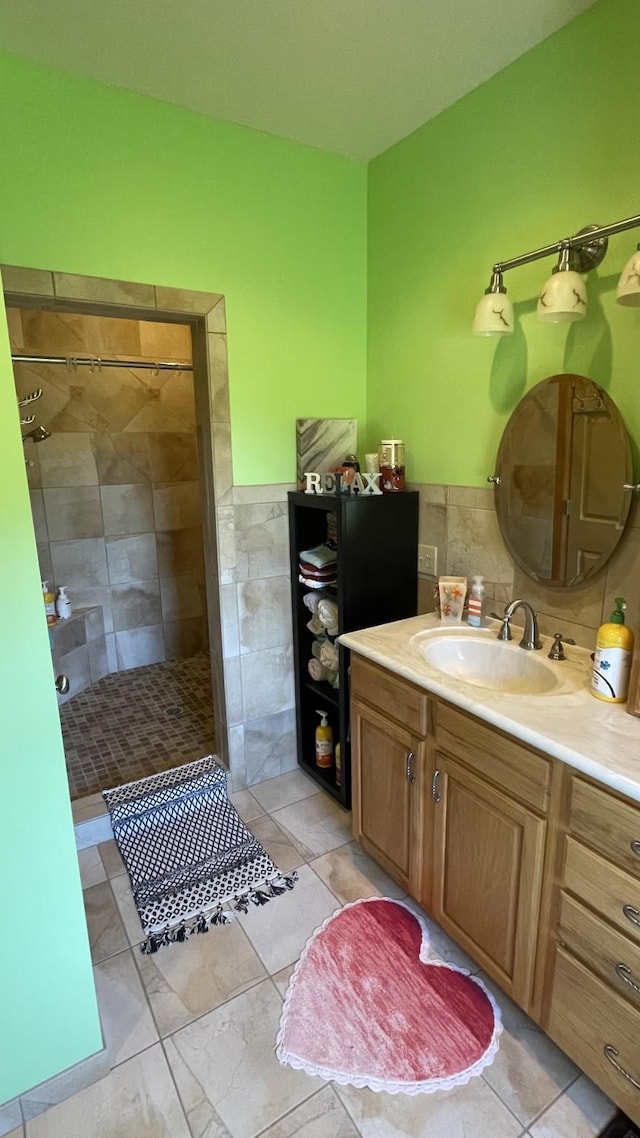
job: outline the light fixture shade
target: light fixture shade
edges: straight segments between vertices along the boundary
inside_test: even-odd
[[[568,269],[558,269],[545,283],[538,298],[537,311],[538,320],[548,323],[569,323],[583,318],[586,312],[587,298],[586,286],[582,278],[578,273]]]
[[[625,306],[640,306],[640,247],[627,262],[620,276],[617,288],[616,298],[618,303]]]
[[[472,326],[472,332],[477,335],[485,336],[511,334],[514,330],[514,318],[513,305],[505,292],[487,292],[481,299],[476,308]]]

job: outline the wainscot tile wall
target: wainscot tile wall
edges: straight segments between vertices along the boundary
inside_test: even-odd
[[[584,647],[594,648],[596,630],[603,621],[609,619],[616,596],[623,595],[628,601],[627,624],[640,634],[640,592],[637,581],[640,558],[640,510],[637,503],[633,506],[625,531],[615,552],[604,570],[591,582],[565,589],[544,587],[529,577],[513,561],[503,542],[496,516],[493,489],[414,483],[410,488],[420,490],[419,542],[438,547],[438,573],[471,577],[481,573],[486,579],[486,610],[501,613],[508,602],[516,597],[527,599],[538,612],[541,633],[551,635],[558,630]],[[433,611],[433,587],[437,578],[420,577],[420,612]]]
[[[43,396],[27,408],[52,435],[40,444],[24,443],[42,578],[68,587],[73,607],[102,606],[109,672],[194,654],[207,648],[207,631],[193,375],[188,371],[162,372],[122,367],[107,370],[15,363],[15,381],[19,398],[41,387]],[[12,351],[38,354],[188,362],[192,354],[190,327],[183,325],[29,309],[9,308]]]

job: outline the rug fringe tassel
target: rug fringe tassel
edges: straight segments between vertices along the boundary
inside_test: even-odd
[[[209,915],[201,913],[189,921],[184,921],[174,929],[167,927],[163,930],[149,935],[140,945],[140,951],[144,954],[154,954],[161,947],[175,943],[184,943],[191,935],[207,933],[211,928],[230,923],[233,919],[233,913],[224,909],[221,904]],[[280,896],[293,888],[298,879],[297,871],[293,871],[290,875],[282,875],[265,883],[263,887],[249,891],[233,898],[233,907],[236,911],[246,914],[252,904],[258,907],[265,905],[273,898]]]

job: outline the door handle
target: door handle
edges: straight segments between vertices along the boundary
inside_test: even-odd
[[[640,858],[640,840],[632,840],[630,843],[630,847],[634,855]]]
[[[63,674],[60,675],[55,678],[55,688],[58,693],[63,695],[68,693],[70,686],[69,680],[67,676]]]
[[[438,787],[438,781],[441,773],[439,769],[437,769],[433,772],[431,787],[431,797],[433,802],[437,804],[441,801],[441,796]]]
[[[414,770],[415,755],[412,751],[408,753],[406,760],[406,779],[408,783],[412,784],[416,782]]]

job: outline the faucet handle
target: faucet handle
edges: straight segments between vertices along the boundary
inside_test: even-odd
[[[560,632],[556,632],[553,639],[553,643],[548,654],[548,658],[557,661],[561,661],[566,659],[564,652],[563,643],[575,645],[575,640],[563,636]]]
[[[501,627],[499,632],[497,635],[497,639],[504,641],[508,641],[512,640],[512,635],[510,625],[510,618],[507,614],[500,615],[494,612],[488,614],[493,618],[501,622]]]

